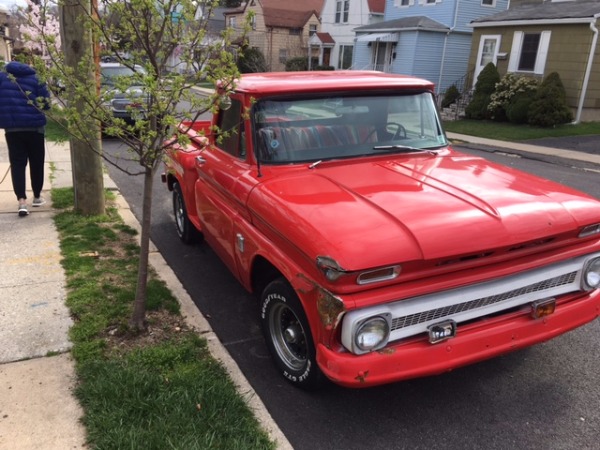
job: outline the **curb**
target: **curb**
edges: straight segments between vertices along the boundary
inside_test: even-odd
[[[150,264],[171,291],[180,302],[182,315],[187,324],[193,328],[196,332],[206,339],[210,353],[225,368],[236,387],[239,394],[244,398],[262,427],[276,444],[278,450],[293,450],[292,446],[275,422],[262,401],[245,377],[237,364],[222,344],[203,315],[168,264],[156,249],[155,245],[151,241],[149,260]],[[117,202],[119,213],[127,225],[138,231],[136,238],[139,244],[141,227],[137,219],[132,212],[125,198],[117,191]]]

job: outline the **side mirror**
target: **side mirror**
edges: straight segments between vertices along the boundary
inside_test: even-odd
[[[232,105],[232,102],[230,97],[226,95],[224,95],[220,97],[219,102],[219,108],[224,111],[226,111],[230,109]]]

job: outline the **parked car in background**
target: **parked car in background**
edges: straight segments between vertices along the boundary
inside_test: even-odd
[[[105,105],[111,110],[114,117],[120,118],[130,122],[135,122],[136,118],[143,117],[145,113],[147,104],[147,98],[138,75],[145,73],[144,68],[137,65],[132,68],[117,62],[100,62],[101,78],[101,90],[106,99]]]
[[[181,124],[189,143],[172,142],[166,153],[164,181],[172,192],[176,229],[183,242],[190,242],[199,232],[241,283],[260,300],[257,310],[267,344],[280,373],[294,385],[308,389],[319,385],[324,376],[345,387],[367,387],[422,376],[437,374],[551,339],[597,318],[600,313],[600,201],[569,188],[456,150],[448,143],[436,110],[433,84],[425,80],[377,72],[338,71],[330,72],[295,72],[242,75],[228,101],[210,120]]]

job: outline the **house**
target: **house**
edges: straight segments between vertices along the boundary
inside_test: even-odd
[[[566,90],[567,103],[575,113],[575,121],[600,121],[600,52],[598,43],[600,8],[600,1],[519,1],[512,0],[511,7],[507,11],[476,19],[471,22],[473,29],[473,44],[469,60],[469,68],[477,73],[488,62],[495,63],[501,76],[509,72],[540,78],[552,72],[558,72]]]
[[[384,16],[385,0],[325,0],[321,14],[321,31],[310,37],[309,46],[318,48],[318,65],[332,66],[336,69],[351,69],[355,37],[354,29],[359,26],[377,23],[383,21]]]
[[[453,84],[463,84],[468,76],[467,69],[473,30],[470,26],[470,22],[480,17],[499,12],[507,8],[508,0],[386,0],[384,17],[384,21],[355,28],[356,36],[353,60],[353,69],[370,69],[416,76],[427,79],[435,83],[437,92],[443,92]]]
[[[250,29],[246,33],[245,45],[258,49],[262,52],[265,57],[268,70],[273,71],[283,71],[287,60],[294,57],[308,56],[309,48],[309,38],[319,31],[320,24],[319,15],[323,5],[323,0],[249,0],[236,10],[225,13],[227,26],[242,33],[247,17],[251,17]],[[310,56],[317,56],[315,47],[315,55]]]
[[[12,57],[12,44],[13,40],[10,36],[9,29],[9,21],[10,13],[7,7],[1,4],[0,5],[0,61],[10,61]]]
[[[182,45],[177,46],[168,59],[167,64],[173,72],[185,73],[191,70],[200,70],[205,64],[205,59],[210,57],[209,52],[214,45],[223,41],[222,34],[226,27],[224,14],[233,8],[216,7],[208,6],[205,4],[200,4],[196,16],[196,25],[200,25],[206,32],[203,38],[202,45],[199,47],[206,49],[206,53],[201,51],[196,55],[197,61],[194,67],[190,67],[180,58],[184,50]]]

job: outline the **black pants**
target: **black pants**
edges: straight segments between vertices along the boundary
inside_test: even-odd
[[[26,190],[26,169],[28,162],[30,167],[30,180],[33,193],[36,198],[40,196],[43,187],[44,179],[45,149],[45,135],[31,129],[31,131],[22,131],[6,132],[5,135],[9,153],[9,159],[11,166],[11,174],[14,191],[18,199],[27,199]]]

